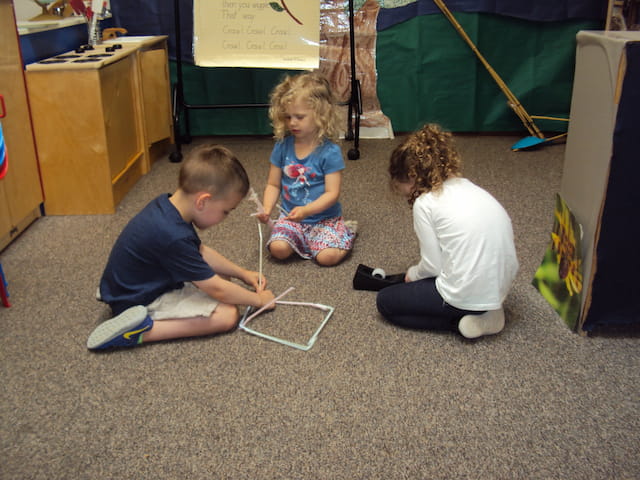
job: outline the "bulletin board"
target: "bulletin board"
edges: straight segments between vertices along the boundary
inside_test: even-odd
[[[195,65],[205,67],[237,67],[299,69],[317,69],[319,64],[320,0],[276,0],[267,2],[255,0],[194,0],[194,26],[193,53]]]

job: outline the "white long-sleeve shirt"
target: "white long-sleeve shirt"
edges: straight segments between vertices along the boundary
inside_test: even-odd
[[[419,241],[421,258],[419,263],[409,268],[408,276],[411,281],[429,277],[436,277],[436,288],[446,302],[457,308],[474,311],[493,310],[500,308],[515,278],[519,266],[515,249],[511,221],[507,213],[497,200],[486,191],[465,178],[452,178],[445,181],[441,190],[422,194],[413,205],[414,228]]]

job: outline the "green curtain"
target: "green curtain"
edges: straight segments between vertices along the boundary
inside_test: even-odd
[[[267,104],[271,90],[285,74],[295,72],[273,69],[229,68],[210,68],[198,67],[192,64],[183,63],[182,71],[183,75],[185,102],[190,105]],[[242,108],[189,109],[190,132],[191,136],[214,135],[233,135],[240,134],[255,135],[271,134],[272,130],[267,114],[267,108],[261,107]],[[175,62],[170,63],[171,82],[175,83],[177,75]],[[181,119],[182,132],[185,133],[184,123]]]
[[[526,131],[524,125],[508,105],[507,98],[477,57],[448,20],[442,15],[427,15],[414,18],[378,33],[377,47],[378,94],[383,112],[389,117],[396,132],[412,131],[427,122],[435,122],[452,131],[465,132],[487,132]],[[569,118],[576,45],[575,36],[580,29],[597,29],[600,24],[593,22],[533,22],[495,15],[457,13],[455,17],[477,48],[529,114]],[[543,130],[566,130],[566,123],[536,120],[536,125]]]

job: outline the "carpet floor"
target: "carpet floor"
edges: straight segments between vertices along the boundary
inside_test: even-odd
[[[346,219],[358,220],[358,234],[352,254],[338,267],[324,268],[303,260],[277,262],[265,255],[264,272],[276,294],[295,286],[286,299],[324,303],[336,309],[309,352],[301,351],[239,331],[218,336],[151,344],[139,348],[93,353],[86,349],[86,337],[99,322],[110,317],[108,307],[95,300],[95,291],[112,244],[127,221],[157,194],[175,191],[179,166],[162,157],[123,200],[114,215],[42,216],[0,254],[13,306],[0,309],[0,357],[3,388],[0,394],[0,479],[474,479],[640,479],[640,337],[634,332],[604,332],[587,337],[571,332],[530,282],[550,241],[555,197],[561,181],[564,145],[550,145],[532,152],[511,152],[516,136],[456,135],[466,176],[492,193],[511,214],[521,268],[505,305],[506,327],[502,334],[470,341],[455,334],[403,330],[386,323],[375,310],[375,292],[353,291],[351,281],[359,262],[398,274],[417,261],[418,252],[408,204],[389,191],[386,169],[390,150],[404,138],[360,141],[361,160],[347,161],[341,198]],[[203,241],[243,267],[258,269],[258,232],[251,202],[245,201],[221,224],[201,233]],[[283,306],[255,320],[255,327],[293,341],[305,341],[324,316],[318,310]],[[194,139],[194,143],[219,142],[233,149],[244,163],[256,192],[263,191],[273,139],[266,137],[212,137]]]

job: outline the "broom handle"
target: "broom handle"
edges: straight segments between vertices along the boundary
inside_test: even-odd
[[[531,115],[531,118],[534,119],[540,119],[547,120],[560,121],[569,122],[569,119],[567,118],[552,117],[548,116],[543,116]]]
[[[544,138],[542,132],[538,129],[530,115],[526,111],[519,101],[500,77],[486,60],[446,6],[442,0],[433,0],[445,16],[455,28],[456,30],[469,46],[484,66],[506,96],[510,106],[521,120],[531,135],[535,136],[539,138]]]

